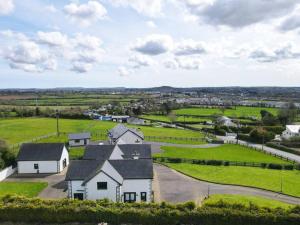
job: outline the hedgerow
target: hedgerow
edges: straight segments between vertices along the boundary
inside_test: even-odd
[[[237,204],[231,204],[220,202],[215,204],[196,207],[194,203],[190,202],[183,204],[172,205],[164,202],[160,204],[150,203],[113,203],[106,200],[96,201],[83,200],[83,201],[66,199],[58,200],[43,200],[36,198],[28,198],[13,196],[5,196],[0,201],[0,222],[4,221],[17,222],[36,223],[36,222],[45,224],[50,223],[69,223],[73,222],[82,223],[95,223],[106,222],[111,225],[125,224],[138,225],[195,225],[199,224],[208,225],[238,225],[236,224],[250,225],[254,224],[259,225],[273,225],[300,224],[300,208],[296,207],[288,210],[261,208],[251,204],[249,207]]]

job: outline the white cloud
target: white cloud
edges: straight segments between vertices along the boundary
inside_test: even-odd
[[[156,28],[157,27],[155,23],[152,21],[148,21],[147,20],[146,25],[151,28]]]
[[[43,44],[46,44],[50,46],[64,46],[68,43],[68,39],[67,36],[59,32],[43,32],[39,31],[37,34],[38,38],[38,41]]]
[[[151,35],[150,35],[142,39],[138,39],[136,43],[133,47],[132,49],[141,53],[148,55],[157,55],[168,52],[168,51],[172,50],[173,46],[173,41],[171,37],[167,35],[155,34]]]
[[[298,15],[294,15],[288,18],[282,22],[279,28],[282,31],[288,31],[295,30],[300,28],[300,14]]]
[[[22,33],[18,32],[15,32],[11,30],[2,30],[1,32],[0,30],[0,35],[6,38],[13,39],[15,39],[19,41],[23,41],[28,40],[28,37]]]
[[[159,16],[163,13],[161,12],[162,10],[163,0],[109,0],[107,1],[111,3],[115,6],[130,7],[132,8],[139,13],[147,16],[154,17]]]
[[[206,49],[204,47],[204,43],[195,41],[191,39],[186,39],[188,40],[184,40],[177,44],[175,48],[174,54],[179,56],[182,55],[191,55],[200,54],[204,54],[206,53]]]
[[[13,0],[0,0],[0,15],[6,15],[11,13],[14,9],[14,4]]]
[[[58,11],[54,5],[47,5],[46,7],[45,5],[45,10],[52,13],[56,13]]]
[[[240,27],[244,27],[253,24],[277,18],[284,16],[293,10],[299,2],[298,0],[253,0],[249,1],[243,0],[219,0],[209,1],[189,0],[185,0],[186,5],[191,14],[197,16],[200,21],[214,25],[223,25],[236,28]]]
[[[150,57],[145,55],[135,55],[129,58],[129,62],[133,63],[133,67],[136,68],[145,67],[150,66],[155,64],[154,60]]]
[[[78,33],[72,41],[77,46],[89,49],[96,49],[101,47],[102,41],[100,38],[91,35]]]
[[[131,70],[123,66],[120,66],[117,71],[120,76],[127,76],[131,74],[133,72]]]
[[[203,63],[201,59],[197,57],[187,56],[180,56],[178,57],[173,58],[175,59],[170,59],[164,62],[164,66],[167,68],[172,69],[179,69],[177,68],[188,70],[198,70],[202,67]]]
[[[104,19],[107,13],[106,9],[99,2],[92,0],[93,1],[89,1],[85,4],[81,4],[71,3],[67,5],[64,7],[64,11],[71,20],[71,21],[76,22],[83,26],[89,26],[91,23]]]
[[[93,64],[81,62],[74,62],[72,65],[72,66],[71,70],[78,73],[85,73],[91,70],[93,66],[91,65]]]
[[[5,57],[8,61],[11,68],[23,70],[27,72],[42,72],[46,70],[52,70],[56,69],[56,61],[48,54],[40,49],[40,48],[35,42],[29,41],[23,41],[18,44],[18,45],[8,49],[6,52]]]

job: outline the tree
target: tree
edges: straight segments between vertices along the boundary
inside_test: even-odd
[[[285,125],[290,124],[294,122],[297,116],[298,112],[298,110],[294,103],[290,102],[292,103],[289,103],[283,108],[279,110],[278,115],[278,120],[279,120],[281,124],[285,126]]]
[[[220,111],[222,112],[223,116],[226,110],[226,107],[225,106],[221,106],[223,107],[220,107]]]
[[[168,117],[172,123],[176,122],[177,118],[175,113],[174,112],[170,112],[168,115]]]
[[[260,112],[262,120],[263,125],[270,126],[274,126],[278,124],[279,122],[278,118],[271,113],[265,110],[261,110]]]

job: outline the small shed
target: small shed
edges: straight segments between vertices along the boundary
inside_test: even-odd
[[[89,144],[91,138],[91,134],[87,132],[88,133],[77,133],[69,134],[68,139],[69,137],[69,146],[73,147],[80,146],[84,146]]]

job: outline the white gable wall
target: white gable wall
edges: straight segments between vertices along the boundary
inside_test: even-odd
[[[147,194],[147,202],[151,202],[152,192],[152,180],[150,179],[127,179],[123,181],[122,192],[122,201],[124,201],[124,197],[123,194],[126,192],[136,192],[136,202],[140,202],[141,200],[141,192],[146,192]]]
[[[56,173],[58,172],[59,162],[60,161],[18,161],[18,173]],[[34,164],[38,164],[39,165],[39,169],[34,169]]]
[[[86,145],[84,140],[86,139],[81,139],[81,141],[80,139],[77,143],[75,140],[69,140],[69,146],[75,147],[76,146],[81,146],[88,145],[90,141],[91,140],[87,139],[86,140]]]
[[[60,172],[64,169],[63,164],[64,159],[66,159],[66,166],[70,165],[69,164],[69,154],[67,149],[65,148],[67,147],[64,147],[61,158],[59,164],[59,172]]]
[[[68,197],[70,198],[74,198],[74,193],[84,193],[84,197],[85,195],[85,188],[86,187],[82,186],[83,180],[77,181],[79,180],[74,180],[72,181],[68,181]]]
[[[116,142],[116,144],[119,144],[120,141],[120,144],[125,144],[123,143],[130,144],[142,144],[143,142],[142,138],[130,131],[125,132],[120,138],[119,136],[119,138]]]
[[[124,154],[121,150],[118,145],[115,145],[115,146],[111,155],[109,159],[112,160],[123,159],[122,155],[124,155]]]

